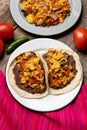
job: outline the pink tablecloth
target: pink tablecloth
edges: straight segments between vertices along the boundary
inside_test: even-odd
[[[6,84],[5,76],[4,76],[2,71],[0,71],[0,130],[87,130],[87,84],[83,85],[80,91],[80,92],[74,101],[64,108],[63,109],[52,112],[50,112],[42,113],[33,111],[24,107],[17,102],[10,93]]]

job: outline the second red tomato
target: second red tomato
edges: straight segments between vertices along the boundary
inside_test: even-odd
[[[73,31],[74,41],[76,46],[79,50],[83,50],[87,49],[87,29],[83,28],[78,28],[76,29],[75,29],[74,33]]]
[[[10,23],[4,22],[6,23],[0,23],[0,38],[5,41],[9,41],[13,39],[14,34],[14,30],[13,27]]]

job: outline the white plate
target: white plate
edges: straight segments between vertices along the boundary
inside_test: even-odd
[[[32,24],[30,24],[27,22],[22,14],[22,13],[19,8],[20,4],[20,0],[10,0],[10,10],[13,18],[18,25],[23,29],[31,33],[39,35],[48,36],[52,35],[59,34],[67,30],[74,25],[77,21],[81,13],[82,6],[81,4],[81,0],[69,0],[71,7],[71,13],[69,17],[67,17],[63,23],[58,25],[47,27],[42,27],[36,26]]]
[[[65,106],[71,102],[77,95],[81,87],[83,77],[81,80],[79,84],[76,88],[69,92],[65,94],[59,95],[53,96],[55,95],[49,95],[43,98],[39,99],[28,99],[20,97],[14,90],[10,85],[7,74],[8,70],[8,68],[10,64],[15,57],[21,53],[26,51],[30,51],[33,50],[31,51],[38,50],[40,52],[41,52],[50,47],[51,48],[57,48],[61,49],[61,48],[65,49],[64,48],[72,51],[68,46],[63,43],[60,42],[56,40],[45,38],[38,38],[40,39],[35,39],[27,42],[22,45],[15,50],[10,57],[7,64],[6,71],[6,79],[8,87],[11,93],[16,100],[23,105],[28,108],[33,109],[31,110],[42,111],[52,111],[57,110]]]

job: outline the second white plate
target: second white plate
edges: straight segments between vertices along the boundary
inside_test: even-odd
[[[53,26],[47,27],[42,27],[36,26],[32,24],[29,24],[25,19],[22,14],[22,12],[21,12],[19,7],[20,5],[20,0],[10,0],[10,11],[12,15],[12,16],[15,21],[20,27],[28,32],[39,35],[48,36],[59,34],[67,30],[74,25],[77,21],[81,13],[82,6],[81,4],[81,0],[69,0],[69,2],[71,6],[71,12],[69,17],[65,19],[65,21],[61,24]]]

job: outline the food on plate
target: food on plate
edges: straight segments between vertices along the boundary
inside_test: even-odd
[[[35,24],[37,26],[51,26],[56,25],[60,23],[64,22],[65,18],[70,15],[70,11],[71,9],[70,4],[68,0],[43,0],[45,1],[39,0],[20,0],[20,10],[23,12],[24,16],[29,23],[31,24]]]
[[[47,79],[47,75],[45,71],[46,69],[46,67],[44,63],[43,58],[42,60],[36,52],[28,51],[30,52],[25,52],[17,56],[12,62],[9,67],[8,74],[9,81],[12,86],[17,93],[21,96],[27,98],[40,98],[46,96],[48,94]]]
[[[74,41],[76,46],[79,50],[83,50],[87,49],[87,29],[78,27],[78,28],[75,29],[73,33]]]
[[[14,30],[13,26],[9,23],[5,22],[1,23],[0,24],[0,38],[5,41],[9,41],[13,39],[14,35]]]
[[[43,52],[41,53],[32,51],[24,52],[23,53],[18,55],[17,57],[13,59],[8,68],[8,78],[11,85],[18,94],[23,97],[28,98],[41,98],[49,94],[61,94],[66,93],[70,91],[79,85],[82,75],[82,69],[79,57],[75,52],[67,50],[61,49],[62,50],[58,49],[49,48],[48,50],[44,50],[44,54]]]
[[[67,50],[61,50],[51,49],[47,49],[49,50],[45,53],[43,55],[44,60],[45,60],[48,67],[48,84],[50,91],[51,94],[60,94],[68,92],[75,88],[80,82],[82,74],[82,70],[80,61],[78,56],[75,52]]]
[[[4,52],[4,41],[3,43],[2,39],[0,39],[0,58],[1,58]]]
[[[8,54],[9,54],[14,51],[17,47],[26,42],[30,40],[29,39],[28,37],[22,37],[14,41],[7,47],[6,52]]]

